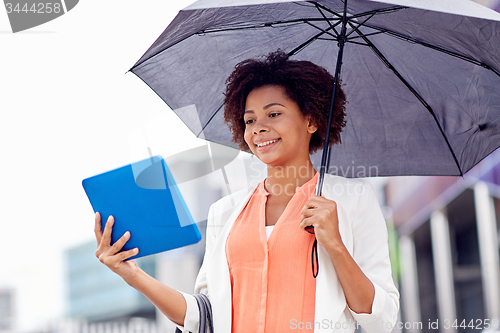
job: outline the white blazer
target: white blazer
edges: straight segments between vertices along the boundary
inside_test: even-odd
[[[323,193],[326,198],[333,200],[337,203],[340,233],[343,241],[350,254],[375,287],[375,294],[371,314],[358,314],[349,309],[346,303],[342,287],[338,279],[331,259],[323,247],[318,246],[319,271],[316,282],[315,323],[303,323],[299,321],[290,321],[290,327],[298,329],[314,324],[314,332],[354,332],[357,323],[368,333],[390,333],[395,326],[399,309],[399,294],[392,279],[388,248],[386,224],[371,185],[362,181],[325,174]],[[226,257],[225,246],[230,229],[256,188],[247,191],[240,191],[221,199],[212,205],[209,212],[206,235],[206,250],[202,266],[196,279],[195,293],[204,293],[209,297],[212,307],[215,333],[231,333],[232,301],[229,269]],[[184,332],[198,332],[199,312],[195,298],[191,295],[183,293],[187,304],[187,310],[183,327],[178,326]]]

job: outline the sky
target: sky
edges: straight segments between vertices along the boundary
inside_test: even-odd
[[[0,7],[0,134],[1,156],[0,205],[1,209],[0,230],[0,288],[14,288],[16,292],[17,329],[23,331],[35,329],[50,319],[60,317],[64,312],[64,282],[63,251],[93,239],[94,214],[81,185],[82,179],[132,162],[130,137],[140,125],[154,122],[161,124],[170,144],[164,154],[172,154],[201,144],[153,91],[132,73],[126,73],[161,33],[179,10],[193,2],[189,0],[151,1],[109,0],[105,1],[81,0],[75,8],[57,19],[26,31],[12,34],[6,12]]]

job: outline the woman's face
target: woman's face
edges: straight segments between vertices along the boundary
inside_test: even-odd
[[[309,144],[312,134],[317,130],[316,126],[309,121],[310,117],[304,117],[298,105],[287,97],[284,88],[280,86],[270,85],[253,89],[247,97],[244,116],[245,128],[244,138],[253,154],[266,164],[272,166],[287,166],[294,165],[299,166],[305,159],[309,159]]]

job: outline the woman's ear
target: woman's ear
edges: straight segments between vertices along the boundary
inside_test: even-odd
[[[317,126],[315,121],[314,121],[310,115],[307,116],[308,124],[308,129],[307,129],[309,133],[313,134],[314,133],[318,130],[318,126]]]

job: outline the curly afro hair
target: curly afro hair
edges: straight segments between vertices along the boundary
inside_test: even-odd
[[[304,116],[310,115],[318,130],[312,135],[308,151],[312,153],[323,147],[326,132],[334,79],[332,75],[325,69],[309,61],[290,60],[288,55],[282,51],[278,50],[269,54],[263,60],[253,59],[245,60],[237,64],[234,70],[226,81],[226,87],[224,105],[224,119],[233,134],[233,142],[237,143],[242,151],[251,152],[244,139],[245,125],[243,118],[247,96],[254,89],[268,85],[284,86],[286,95],[297,104]],[[340,134],[345,124],[345,110],[346,98],[340,80],[337,88],[329,141],[330,146],[341,142]]]

